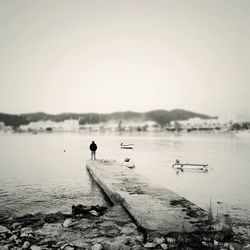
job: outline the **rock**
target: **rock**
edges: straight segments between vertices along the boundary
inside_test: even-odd
[[[134,245],[132,248],[132,250],[144,250],[144,248],[140,245]]]
[[[117,237],[113,238],[113,241],[112,242],[108,241],[105,241],[103,244],[103,248],[106,250],[130,250],[130,247],[126,244],[128,244],[130,239],[128,238],[130,237],[122,236],[121,237]]]
[[[4,234],[9,232],[9,229],[4,226],[0,225],[0,234]]]
[[[164,243],[165,241],[166,240],[162,237],[158,238],[160,237],[156,237],[153,242],[157,245],[160,245]]]
[[[76,247],[85,249],[89,249],[89,245],[87,244],[85,239],[78,239],[73,241],[72,240],[71,245],[77,246]]]
[[[121,231],[121,233],[126,234],[124,235],[135,234],[135,230],[136,231],[134,228],[128,227],[123,227]]]
[[[84,214],[82,215],[88,214],[91,209],[91,207],[87,206],[85,206],[80,204],[78,205],[73,205],[72,208],[72,214],[75,215]]]
[[[85,206],[80,204],[78,205],[73,205],[72,208],[72,214],[75,215],[84,215],[89,214],[91,210],[95,210],[99,215],[103,215],[106,212],[107,208],[107,207],[97,205],[95,206]]]
[[[110,236],[108,237],[113,236],[117,236],[119,234],[119,230],[114,228],[115,229],[108,230],[108,231],[106,235]]]
[[[3,233],[4,234],[0,234],[0,239],[7,239],[7,237],[8,239],[7,234]]]
[[[61,241],[58,241],[55,246],[57,248],[61,248],[64,244],[65,246],[65,242]]]
[[[137,235],[135,238],[138,242],[143,243],[144,239],[143,235]]]
[[[76,249],[72,246],[67,246],[63,249],[66,250],[73,250]]]
[[[56,239],[52,237],[47,237],[49,238],[45,238],[41,241],[40,242],[41,245],[50,245],[58,243],[57,242],[57,240]]]
[[[15,241],[16,245],[20,245],[21,247],[22,243],[22,240],[20,239],[18,239]]]
[[[112,227],[113,229],[114,225],[116,225],[114,222],[110,221],[105,221],[101,223],[100,226],[101,227],[105,227],[103,228],[108,227]]]
[[[14,220],[14,218],[12,217],[10,217],[6,220],[10,222]]]
[[[91,210],[89,213],[95,216],[99,216],[99,213],[95,210]]]
[[[16,242],[17,245],[21,245],[22,244],[22,240],[21,239],[17,239]]]
[[[125,224],[121,231],[122,233],[127,235],[132,234],[138,233],[137,232],[137,226],[133,223],[129,223]]]
[[[174,238],[168,237],[167,236],[166,241],[170,243],[173,243],[177,240]]]
[[[168,249],[168,245],[164,243],[163,243],[160,245],[163,250],[167,250]]]
[[[91,247],[91,250],[102,250],[103,248],[103,246],[101,244],[97,243],[95,244]]]
[[[8,240],[10,242],[14,242],[19,238],[15,235],[12,235]]]
[[[61,245],[61,249],[68,250],[74,250],[74,246],[70,244],[67,243],[65,244],[62,246]]]
[[[21,229],[21,235],[24,234],[32,234],[33,232],[32,228],[30,227],[25,227]]]
[[[25,249],[29,248],[30,244],[28,241],[25,241],[22,247],[24,249]]]
[[[15,229],[22,227],[21,226],[21,224],[17,222],[15,223],[13,223],[12,228]]]
[[[229,243],[226,243],[223,245],[224,249],[230,250],[234,250],[234,249],[233,245]]]
[[[0,245],[3,245],[8,243],[8,241],[3,239],[1,240],[0,241]]]
[[[206,242],[207,241],[202,241],[201,243],[203,246],[210,247],[210,243]]]
[[[40,247],[36,245],[32,245],[30,248],[32,249],[30,250],[41,250],[41,247]]]
[[[154,243],[147,243],[143,246],[146,248],[155,248],[156,246],[156,244]]]
[[[12,230],[12,233],[15,234],[20,234],[20,229],[19,229]]]
[[[5,250],[8,249],[12,249],[13,248],[13,244],[7,244],[3,246],[3,250],[4,248]]]
[[[61,224],[59,223],[47,223],[43,225],[43,227],[35,231],[35,233],[42,235],[53,236],[57,236],[59,235],[59,231],[63,228]]]
[[[128,223],[123,226],[128,227],[132,228],[137,229],[137,226],[133,223]]]
[[[235,250],[242,250],[242,244],[233,242],[231,243]]]
[[[19,236],[22,238],[26,238],[24,237],[29,238],[29,234],[27,233],[23,233]]]
[[[63,226],[63,227],[67,228],[74,225],[74,224],[71,218],[68,218],[64,221]]]
[[[243,246],[242,250],[250,250],[250,244],[245,245],[247,246]]]

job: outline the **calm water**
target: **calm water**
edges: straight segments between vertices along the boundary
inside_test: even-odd
[[[211,198],[214,209],[222,213],[228,213],[237,220],[250,222],[250,172],[249,168],[250,156],[250,137],[242,138],[238,136],[222,135],[183,135],[179,136],[169,135],[160,136],[144,135],[123,136],[109,135],[83,135],[75,133],[65,133],[57,134],[0,134],[0,215],[11,214],[24,214],[30,212],[41,212],[71,211],[71,206],[76,203],[89,204],[105,204],[103,196],[98,188],[89,177],[85,167],[85,160],[90,156],[88,147],[93,138],[98,145],[97,158],[115,159],[120,161],[126,157],[132,157],[136,164],[136,171],[158,184],[166,187],[189,199],[207,210]],[[208,173],[198,172],[184,172],[177,175],[172,166],[177,158],[183,162],[202,163],[210,164]],[[121,142],[135,144],[135,150],[121,150],[119,146]]]

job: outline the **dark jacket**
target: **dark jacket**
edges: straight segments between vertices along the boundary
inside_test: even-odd
[[[93,142],[92,142],[89,147],[90,150],[92,151],[96,151],[97,149],[97,145]]]

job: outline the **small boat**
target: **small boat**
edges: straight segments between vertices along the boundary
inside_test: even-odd
[[[125,144],[121,143],[120,145],[121,149],[133,149],[134,145],[135,144]]]
[[[131,169],[135,168],[135,164],[132,160],[131,162],[131,158],[125,158],[124,163],[123,161],[123,165]]]
[[[183,169],[194,170],[207,170],[207,168],[208,164],[204,164],[188,163],[182,163],[177,159],[175,163],[173,164],[172,168],[175,168],[173,167],[183,170]]]

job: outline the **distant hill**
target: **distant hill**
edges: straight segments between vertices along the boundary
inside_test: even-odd
[[[197,117],[203,119],[211,119],[216,117],[211,117],[207,115],[193,112],[179,109],[175,109],[170,111],[162,110],[156,110],[145,113],[145,116],[146,120],[152,120],[162,125],[170,122],[173,121],[188,120],[188,119]]]
[[[163,125],[172,121],[176,121],[185,120],[197,117],[203,119],[210,119],[216,117],[211,117],[207,115],[193,112],[179,109],[169,111],[165,110],[155,110],[147,112],[134,112],[130,111],[122,112],[116,112],[107,114],[89,113],[64,113],[53,115],[42,112],[21,114],[22,115],[13,115],[0,113],[0,122],[4,122],[6,125],[10,125],[14,127],[18,127],[19,125],[26,124],[33,122],[51,120],[56,122],[60,122],[69,119],[73,119],[78,120],[82,124],[94,124],[102,122],[106,122],[112,120],[131,120],[144,121],[151,120]]]
[[[24,117],[20,115],[15,115],[0,113],[0,122],[2,122],[6,125],[4,126],[11,126],[15,128],[20,126],[21,125],[29,124],[29,121]]]

